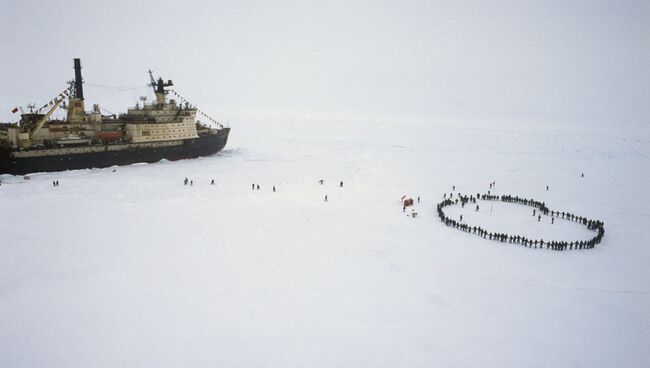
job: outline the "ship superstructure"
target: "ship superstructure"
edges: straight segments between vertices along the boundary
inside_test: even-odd
[[[55,171],[128,164],[136,162],[154,162],[164,159],[174,160],[215,154],[225,146],[230,129],[220,125],[216,128],[211,128],[197,121],[197,108],[186,103],[178,103],[173,99],[168,99],[169,87],[174,86],[171,80],[155,79],[149,70],[151,85],[155,95],[155,102],[138,104],[121,115],[102,115],[99,107],[96,103],[90,112],[86,112],[80,59],[74,59],[75,79],[68,88],[40,109],[22,113],[19,123],[0,125],[0,173],[22,174],[43,171]],[[59,107],[68,109],[65,120],[51,119],[52,113]]]

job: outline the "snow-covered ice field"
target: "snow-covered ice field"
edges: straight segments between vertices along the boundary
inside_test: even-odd
[[[230,142],[224,151],[213,157],[157,164],[30,175],[30,180],[3,174],[0,189],[0,367],[5,367],[570,367],[641,367],[650,362],[650,243],[647,233],[650,222],[650,132],[597,127],[472,120],[381,120],[269,118],[253,120],[233,120]],[[491,181],[496,181],[495,193],[519,195],[545,201],[549,208],[603,220],[606,232],[603,242],[590,250],[555,252],[493,242],[443,226],[437,218],[436,205],[454,184],[460,193],[487,192]],[[471,206],[448,208],[446,213],[492,230],[557,240],[588,239],[594,234],[576,223],[533,219],[529,207],[483,201],[479,213]],[[421,197],[416,218],[405,216],[399,201],[402,196]],[[194,181],[192,186],[183,186],[184,176]],[[251,190],[251,183],[260,184],[261,190]]]

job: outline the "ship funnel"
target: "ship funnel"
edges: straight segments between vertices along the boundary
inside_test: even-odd
[[[84,99],[83,94],[82,80],[80,59],[75,57],[74,61],[75,77],[74,87],[75,85],[75,97],[82,100]]]

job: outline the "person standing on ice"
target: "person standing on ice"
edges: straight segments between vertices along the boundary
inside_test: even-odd
[[[276,192],[276,189],[274,185],[273,188],[273,192]]]
[[[252,186],[252,190],[255,190],[255,185],[253,182]]]
[[[340,187],[343,187],[343,181],[340,181]]]
[[[213,178],[211,181],[211,185],[214,185],[215,183]]]
[[[549,190],[549,186],[547,184],[546,189],[547,192]]]
[[[417,199],[417,203],[420,203],[420,196],[418,196]]]
[[[328,197],[329,196],[325,195],[324,200],[326,203],[328,201]]]
[[[476,210],[478,213],[479,209],[479,205],[476,205]]]
[[[258,183],[256,186],[257,191],[258,190],[260,190],[260,187]]]
[[[184,185],[187,185],[189,181],[187,177],[185,177],[184,181]]]
[[[537,215],[536,214],[536,210],[534,208],[533,210],[533,216]]]
[[[452,191],[455,191],[455,185],[452,186]]]
[[[460,216],[460,222],[462,222],[463,218],[462,213]]]
[[[541,222],[541,215],[538,215],[538,222]]]

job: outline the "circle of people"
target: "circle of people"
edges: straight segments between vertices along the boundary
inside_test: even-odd
[[[601,242],[604,235],[604,222],[597,220],[593,220],[567,212],[549,210],[543,202],[510,195],[493,195],[489,194],[463,195],[459,193],[454,200],[452,192],[448,199],[445,193],[444,200],[437,204],[437,211],[441,221],[447,226],[453,227],[459,230],[480,236],[485,239],[522,245],[529,248],[543,248],[560,251],[579,249],[590,249]],[[541,215],[551,215],[553,224],[555,217],[573,221],[586,226],[590,230],[595,231],[596,235],[592,238],[588,240],[569,241],[548,241],[533,239],[518,235],[511,235],[503,233],[490,232],[478,226],[472,226],[468,224],[462,223],[462,214],[459,221],[449,218],[445,214],[442,208],[460,203],[463,208],[468,203],[476,204],[478,199],[521,204],[533,207],[533,215],[538,214],[538,221],[541,221]],[[478,203],[475,211],[479,210]]]

